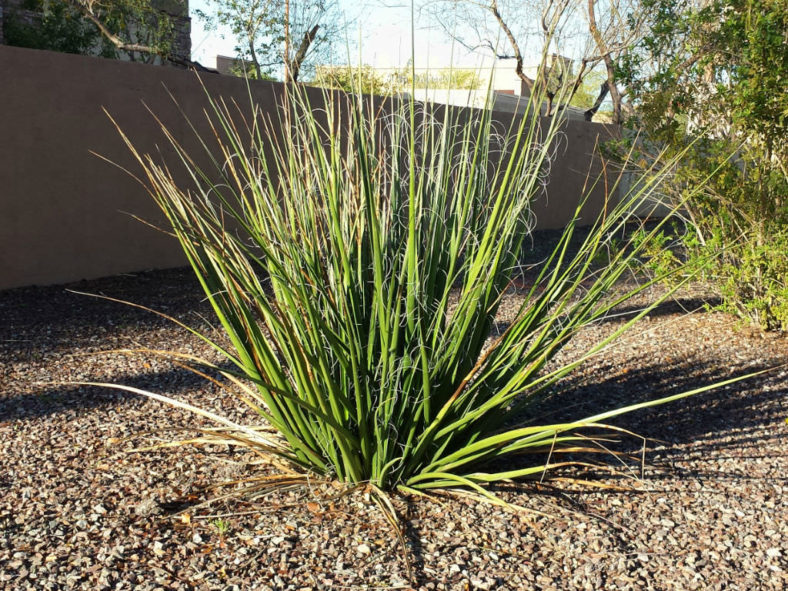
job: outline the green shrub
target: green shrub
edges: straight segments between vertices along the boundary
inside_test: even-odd
[[[788,28],[788,2],[784,0],[719,0],[700,4],[678,0],[649,0],[651,29],[620,69],[638,105],[638,125],[652,141],[671,153],[685,154],[663,187],[668,196],[683,201],[690,229],[684,240],[686,262],[703,269],[703,279],[722,299],[722,309],[733,312],[765,330],[785,330],[788,325],[786,294],[786,234],[788,230],[788,107],[788,54],[785,50],[785,33]]]
[[[754,146],[740,146],[736,152],[730,140],[696,140],[674,167],[669,182],[663,183],[661,190],[674,200],[683,200],[684,224],[677,225],[671,234],[662,233],[650,241],[640,263],[655,273],[668,274],[672,271],[692,273],[722,299],[717,309],[734,314],[763,330],[788,330],[788,208],[783,201],[788,192],[788,178],[773,161]]]
[[[726,264],[721,270],[727,280],[722,288],[724,308],[745,318],[751,318],[761,329],[788,331],[788,255],[788,231],[783,230],[770,235],[768,244],[757,244],[756,240],[750,241],[735,260]]]
[[[690,206],[695,215],[694,234],[685,240],[688,256],[692,260],[708,259],[702,277],[722,298],[721,309],[735,314],[764,330],[788,330],[788,204],[784,201],[788,193],[788,174],[778,168],[768,155],[750,146],[739,149],[739,154],[722,168],[722,173],[710,181],[706,199],[696,201]]]
[[[593,267],[609,236],[622,234],[634,201],[649,193],[659,179],[640,185],[640,194],[614,207],[596,223],[572,258],[566,254],[575,226],[570,223],[511,324],[496,338],[490,336],[498,306],[520,265],[531,223],[530,206],[547,174],[560,121],[525,116],[506,129],[495,128],[489,111],[422,110],[411,103],[375,103],[358,95],[337,99],[289,86],[277,122],[260,115],[243,118],[222,103],[214,103],[210,118],[214,136],[204,138],[205,155],[213,164],[200,169],[171,134],[167,134],[193,185],[175,182],[170,169],[127,143],[146,173],[151,193],[168,218],[232,345],[229,349],[203,335],[236,369],[223,372],[260,420],[247,427],[177,401],[171,401],[221,423],[224,440],[283,458],[302,471],[352,483],[368,483],[379,491],[467,487],[486,496],[488,483],[539,474],[566,463],[560,453],[588,440],[575,432],[625,412],[687,396],[692,392],[557,424],[507,425],[540,396],[652,308],[648,308],[569,363],[548,368],[548,363],[579,331],[649,284],[613,297],[613,286],[648,241],[617,250],[603,268]],[[498,460],[533,451],[549,452],[548,459],[502,468]]]
[[[399,84],[389,81],[370,66],[317,66],[312,84],[319,87],[342,90],[348,93],[358,89],[365,94],[386,95],[399,91]]]

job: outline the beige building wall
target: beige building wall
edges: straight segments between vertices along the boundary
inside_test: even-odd
[[[52,284],[186,264],[176,240],[138,221],[135,216],[156,224],[162,222],[155,205],[142,187],[125,172],[94,155],[93,151],[136,172],[128,152],[103,109],[110,113],[143,150],[169,153],[147,105],[189,149],[199,149],[169,93],[176,97],[185,114],[200,121],[207,101],[197,75],[186,71],[95,58],[0,46],[0,285],[0,289],[37,284]],[[597,137],[611,132],[604,126],[569,121],[552,172],[548,194],[534,208],[540,229],[564,226],[578,203]],[[209,93],[248,105],[249,92],[243,79],[204,74],[203,81]],[[273,109],[282,85],[274,83],[251,82],[252,99],[267,111]],[[590,200],[583,222],[591,222],[603,203],[600,191]],[[512,115],[500,115],[503,121]]]

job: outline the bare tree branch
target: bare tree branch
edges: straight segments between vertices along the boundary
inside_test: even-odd
[[[596,100],[592,107],[584,112],[584,117],[586,121],[592,121],[593,117],[597,113],[609,91],[608,81],[606,79],[600,86],[599,92]]]
[[[284,0],[285,13],[284,18],[284,49],[283,53],[284,61],[284,82],[287,83],[291,81],[290,60],[289,56],[290,52],[290,0]]]
[[[489,9],[507,38],[514,53],[515,65],[515,73],[521,80],[525,82],[528,87],[529,91],[533,92],[534,81],[525,75],[523,71],[523,57],[517,40],[510,28],[502,16],[498,8],[497,0],[492,0]]]
[[[110,31],[99,18],[96,17],[92,9],[93,2],[84,3],[77,0],[69,0],[69,3],[82,13],[81,14],[95,25],[103,36],[118,49],[129,52],[136,52],[157,55],[162,55],[160,48],[151,46],[133,43],[128,43]]]
[[[306,57],[309,48],[316,37],[320,26],[319,24],[315,24],[313,28],[309,31],[305,32],[298,49],[296,52],[294,57],[291,61],[289,69],[293,82],[297,81],[301,67]]]
[[[599,30],[596,19],[595,6],[596,0],[587,0],[588,19],[589,31],[595,43],[605,65],[607,75],[607,79],[600,89],[600,93],[593,108],[586,112],[586,120],[590,111],[592,116],[596,112],[609,91],[613,105],[613,121],[616,125],[621,123],[621,95],[616,85],[615,74],[615,65],[610,51],[602,35]]]

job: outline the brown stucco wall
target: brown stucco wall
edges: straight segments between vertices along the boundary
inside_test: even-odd
[[[171,92],[187,115],[198,121],[206,102],[200,82],[193,73],[174,69],[2,46],[0,50],[0,255],[0,289],[37,284],[52,284],[186,264],[175,240],[135,220],[132,214],[155,223],[161,221],[150,197],[129,175],[92,154],[96,152],[121,165],[133,167],[130,156],[103,109],[107,110],[143,150],[152,151],[159,145],[167,155],[159,129],[144,105],[148,106],[187,147],[197,150],[182,116],[167,93]],[[606,127],[570,122],[552,170],[549,194],[535,209],[540,228],[552,228],[564,225],[578,202],[597,135],[610,133]],[[249,101],[245,80],[208,74],[202,78],[212,96],[235,97],[243,104]],[[273,83],[253,82],[252,98],[265,109],[272,109],[281,86]],[[598,192],[590,202],[584,221],[592,222],[592,213],[601,210],[602,196]]]

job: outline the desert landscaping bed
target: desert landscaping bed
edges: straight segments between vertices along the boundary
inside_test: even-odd
[[[643,463],[633,458],[625,468],[612,456],[599,457],[618,472],[569,470],[551,481],[513,484],[494,490],[501,497],[526,509],[515,513],[471,499],[397,499],[413,574],[411,582],[400,544],[380,511],[358,492],[339,498],[340,491],[316,482],[312,490],[280,490],[251,504],[226,501],[207,506],[199,504],[217,493],[209,485],[270,468],[254,467],[254,458],[235,450],[182,447],[135,453],[131,449],[189,434],[172,428],[206,425],[189,414],[154,401],[110,389],[61,384],[78,381],[109,381],[171,394],[234,416],[242,409],[215,386],[170,363],[145,355],[99,354],[104,350],[145,347],[213,355],[205,344],[168,321],[136,308],[72,293],[61,286],[0,291],[0,589],[656,589],[786,589],[788,579],[788,369],[781,369],[674,404],[629,415],[615,423],[648,438]],[[787,362],[788,339],[740,329],[732,317],[702,311],[702,299],[686,290],[639,323],[614,346],[583,367],[562,390],[536,411],[559,420],[677,392]],[[181,268],[78,283],[67,288],[131,300],[200,326],[211,314],[188,270]],[[648,290],[618,315],[586,330],[578,340],[599,338],[652,296]],[[613,445],[640,458],[642,441],[633,437]],[[500,321],[504,325],[521,295],[512,291],[502,306]],[[561,354],[570,355],[583,348],[577,341]]]

